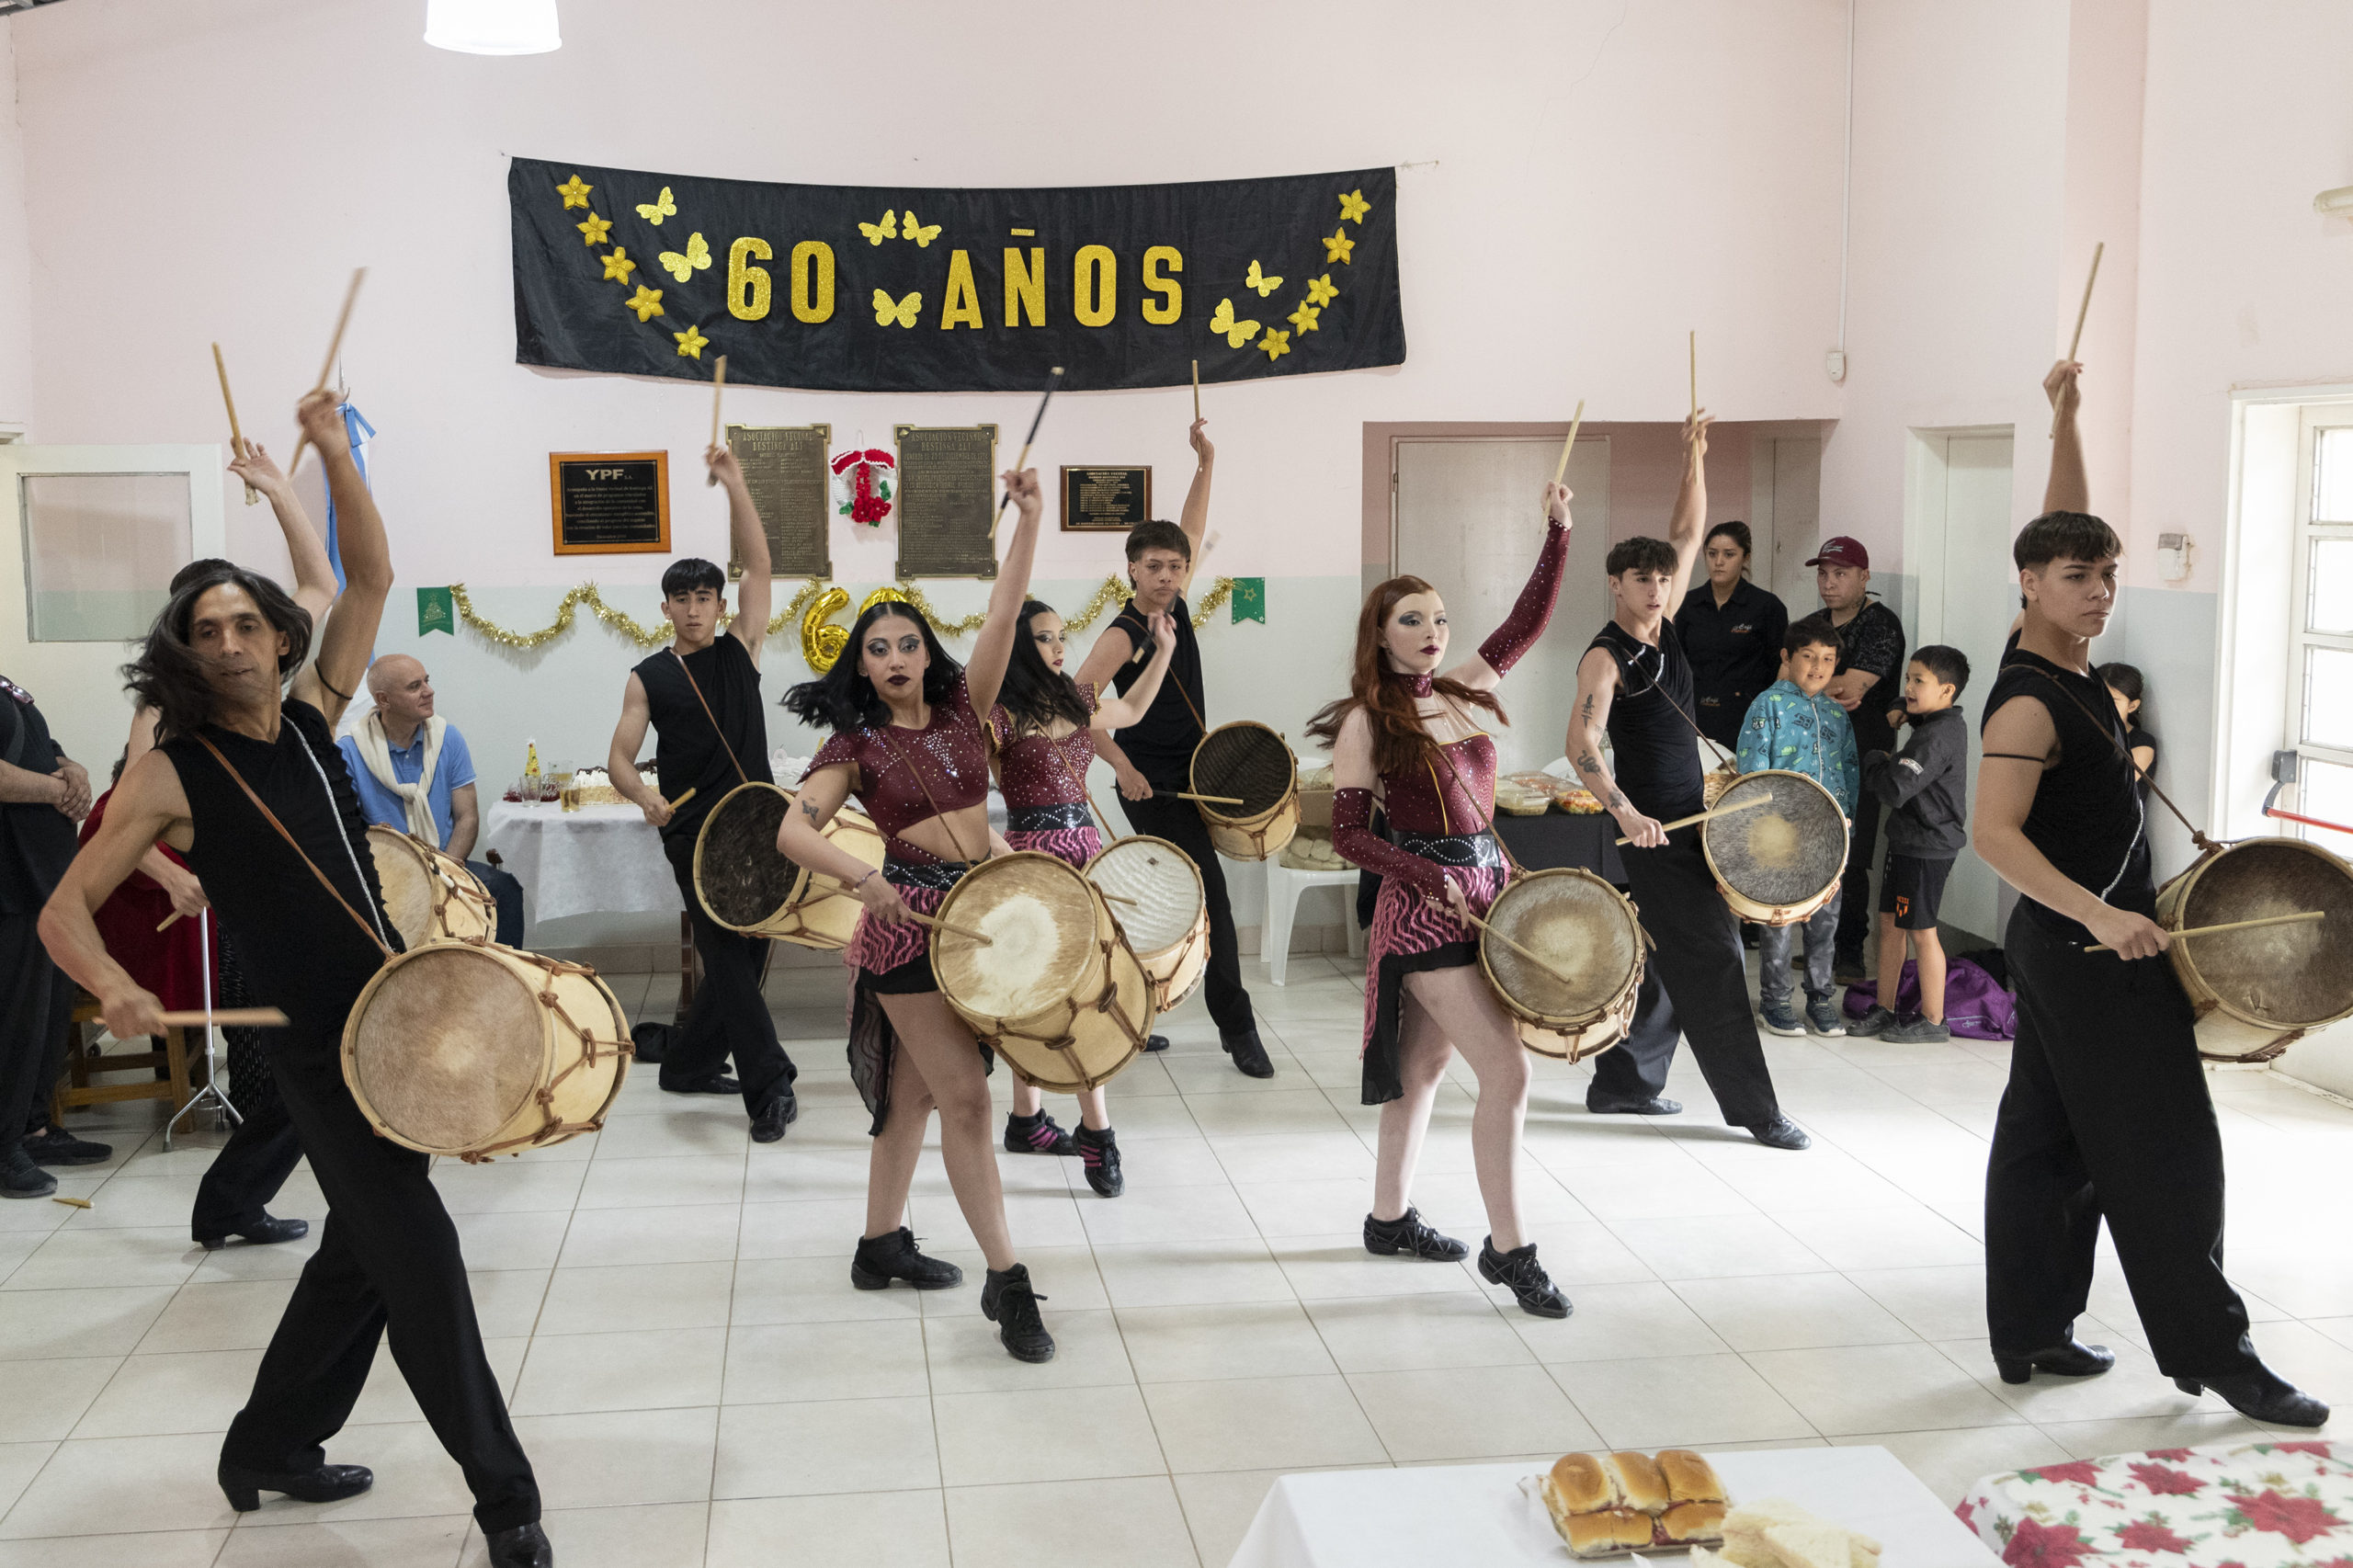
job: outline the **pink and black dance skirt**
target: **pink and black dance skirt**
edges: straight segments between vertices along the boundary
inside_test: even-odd
[[[878,999],[881,995],[933,993],[938,989],[929,955],[930,926],[911,920],[887,926],[862,913],[845,957],[854,968],[848,1005],[848,1062],[854,1082],[873,1119],[870,1131],[878,1134],[887,1119],[892,1072],[899,1039]],[[915,863],[887,858],[882,874],[899,892],[907,908],[918,914],[935,915],[956,882],[972,869],[964,862]],[[983,1048],[984,1064],[993,1064],[993,1054]]]
[[[1082,870],[1102,848],[1102,841],[1086,804],[1071,803],[1009,809],[1005,840],[1014,850],[1047,853]]]
[[[1361,1049],[1362,1104],[1381,1104],[1403,1096],[1399,1062],[1404,978],[1409,973],[1476,964],[1475,935],[1457,919],[1450,908],[1432,903],[1424,893],[1394,877],[1382,880],[1370,932],[1364,1042]],[[1392,831],[1395,846],[1432,862],[1464,886],[1467,903],[1473,914],[1483,915],[1508,880],[1509,868],[1494,835],[1436,835]]]

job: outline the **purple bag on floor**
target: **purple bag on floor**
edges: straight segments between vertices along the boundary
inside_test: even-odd
[[[1956,959],[1949,961],[1946,985],[1946,1023],[1954,1035],[1970,1039],[2005,1040],[2015,1038],[2016,999],[2000,986],[1986,970],[1967,959]],[[1902,971],[1894,1011],[1900,1014],[1916,1011],[1920,1001],[1916,961],[1906,960]],[[1847,986],[1843,1009],[1847,1017],[1859,1019],[1877,1000],[1876,982],[1865,981]]]

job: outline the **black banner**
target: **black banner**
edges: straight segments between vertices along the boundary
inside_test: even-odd
[[[1276,178],[1124,187],[968,189],[787,185],[647,173],[516,158],[509,174],[517,358],[523,364],[707,381],[716,355],[728,355],[730,381],[805,389],[926,392],[1037,390],[1059,364],[1072,391],[1185,385],[1197,360],[1204,382],[1399,365],[1406,357],[1395,244],[1395,175],[1389,167]]]

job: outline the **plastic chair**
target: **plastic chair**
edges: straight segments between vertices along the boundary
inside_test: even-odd
[[[1343,889],[1343,919],[1350,956],[1361,956],[1364,951],[1364,934],[1356,922],[1354,903],[1358,879],[1358,870],[1304,870],[1283,866],[1278,858],[1264,862],[1267,883],[1266,911],[1261,930],[1261,953],[1273,985],[1285,986],[1290,937],[1300,898],[1307,890],[1324,887]]]

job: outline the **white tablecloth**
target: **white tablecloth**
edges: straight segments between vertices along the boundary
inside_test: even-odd
[[[518,803],[501,800],[491,803],[485,813],[480,850],[496,849],[506,869],[523,884],[531,927],[542,921],[590,914],[635,913],[679,914],[684,906],[658,834],[635,805],[594,805],[566,813],[554,802]]]
[[[1351,1471],[1283,1476],[1276,1480],[1231,1562],[1231,1568],[1433,1568],[1449,1564],[1564,1568],[1575,1562],[1552,1528],[1540,1502],[1523,1494],[1518,1483],[1539,1467],[1521,1461],[1503,1464]],[[1860,1446],[1708,1453],[1734,1502],[1785,1496],[1828,1520],[1881,1540],[1885,1568],[1998,1568],[1999,1560],[1884,1448]],[[1646,1562],[1683,1564],[1688,1553],[1645,1553]],[[1630,1568],[1631,1559],[1601,1559],[1612,1568]]]

